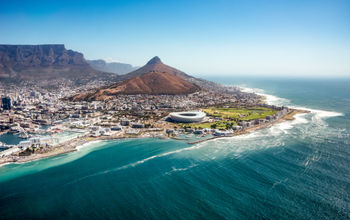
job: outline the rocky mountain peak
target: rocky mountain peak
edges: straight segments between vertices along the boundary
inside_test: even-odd
[[[157,56],[153,57],[149,62],[148,60],[147,65],[152,64],[162,64],[162,63],[161,59]]]

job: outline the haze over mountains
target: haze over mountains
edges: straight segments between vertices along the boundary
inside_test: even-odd
[[[125,74],[126,74],[137,69],[139,67],[135,67],[129,64],[117,62],[107,62],[104,60],[101,59],[97,60],[87,60],[87,61],[91,66],[97,70],[103,71],[104,72],[108,72],[122,75]]]
[[[44,80],[65,79],[73,81],[75,83],[85,83],[95,79],[108,80],[114,80],[115,74],[103,72],[92,68],[84,58],[83,54],[72,50],[67,50],[63,44],[49,44],[47,45],[0,45],[0,80],[5,80],[13,82],[28,80],[40,81]]]
[[[107,100],[119,94],[124,94],[128,95],[137,94],[142,94],[159,95],[166,94],[171,95],[188,94],[201,90],[200,86],[196,85],[188,80],[194,78],[175,68],[163,64],[159,57],[156,56],[149,61],[146,65],[132,72],[122,76],[120,76],[123,80],[122,82],[114,84],[110,86],[98,89],[99,90],[77,95],[71,98],[72,101],[80,101]]]

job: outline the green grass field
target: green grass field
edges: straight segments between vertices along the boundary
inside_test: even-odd
[[[202,110],[209,116],[216,117],[222,120],[210,123],[180,123],[179,125],[183,128],[203,129],[206,128],[225,129],[229,129],[236,125],[238,121],[247,121],[257,119],[263,119],[267,117],[265,116],[270,116],[274,115],[274,114],[279,111],[268,108],[262,107],[257,107],[235,108],[219,108],[213,107]]]
[[[266,118],[266,116],[270,116],[274,115],[277,111],[269,108],[261,107],[257,107],[237,108],[220,108],[210,107],[212,108],[203,109],[203,110],[206,114],[210,116],[215,117],[226,119],[232,119],[245,120],[243,121],[257,119]]]

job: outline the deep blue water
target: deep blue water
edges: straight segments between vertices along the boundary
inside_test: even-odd
[[[296,120],[284,123],[243,136],[212,141],[195,145],[189,145],[184,142],[165,139],[140,139],[93,143],[74,153],[24,164],[0,166],[0,219],[9,219],[87,218],[94,219],[106,218],[115,219],[231,219],[250,218],[285,219],[350,219],[350,109],[350,80],[267,79],[239,78],[232,79],[216,77],[215,81],[251,88],[258,92],[272,95],[267,100],[273,103],[310,108],[313,113],[298,116]]]

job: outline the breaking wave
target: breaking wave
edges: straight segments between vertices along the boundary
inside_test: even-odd
[[[101,140],[96,140],[94,141],[85,143],[85,144],[80,145],[76,147],[77,151],[79,151],[83,149],[88,147],[95,146],[98,144],[99,146],[103,141]]]
[[[312,136],[327,136],[336,134],[338,131],[324,129],[328,125],[324,119],[331,117],[343,116],[343,113],[322,110],[312,109],[304,107],[290,105],[291,101],[287,99],[278,97],[273,95],[265,94],[263,89],[249,88],[243,88],[242,90],[246,92],[253,92],[265,97],[268,104],[277,105],[287,105],[291,107],[310,111],[310,114],[299,114],[295,116],[295,120],[282,122],[271,127],[255,131],[251,133],[238,136],[216,139],[201,143],[188,147],[181,148],[176,150],[155,155],[127,164],[95,173],[78,179],[70,183],[81,181],[91,177],[136,167],[152,160],[165,157],[185,158],[189,158],[201,161],[208,160],[217,160],[221,158],[236,158],[242,156],[246,153],[253,151],[261,150],[273,147],[285,146],[287,141],[292,139],[305,138]],[[171,167],[173,169],[165,173],[167,175],[180,171],[185,171],[197,166],[199,164],[193,164],[184,168]],[[80,147],[91,146],[92,145],[88,144]],[[309,165],[308,160],[304,164]]]
[[[277,105],[279,106],[283,105],[287,105],[293,108],[297,108],[297,109],[310,111],[312,113],[316,114],[317,117],[322,118],[335,117],[340,116],[344,116],[344,114],[342,113],[330,111],[314,109],[309,108],[301,106],[291,104],[291,101],[287,99],[279,97],[274,95],[268,94],[266,94],[264,90],[259,88],[247,88],[242,85],[240,86],[238,86],[243,92],[254,93],[255,93],[264,97],[265,97],[266,104],[267,103],[271,105]]]
[[[269,128],[262,129],[251,133],[233,137],[229,137],[211,140],[206,142],[200,143],[190,147],[181,148],[176,150],[151,156],[125,165],[103,171],[90,175],[81,178],[75,181],[80,181],[87,178],[108,173],[135,167],[155,159],[172,156],[182,158],[188,158],[200,160],[212,160],[231,157],[234,158],[239,157],[249,152],[266,149],[272,147],[285,146],[287,141],[291,139],[304,138],[308,136],[329,136],[329,133],[335,134],[338,131],[327,130],[325,129],[326,123],[323,119],[333,117],[342,116],[342,113],[322,110],[312,109],[304,107],[290,105],[291,101],[287,99],[278,97],[273,95],[265,94],[264,90],[255,88],[242,88],[243,91],[248,92],[252,92],[265,97],[268,104],[277,105],[287,105],[296,108],[310,111],[310,114],[301,114],[295,115],[295,120],[290,121],[286,121],[276,124]],[[169,175],[174,172],[188,170],[198,165],[195,164],[185,168],[178,168],[172,167],[172,170],[165,173],[165,174]]]
[[[291,104],[290,100],[265,93],[264,90],[257,88],[241,88],[243,92],[253,92],[259,95],[264,96],[267,103],[272,105],[276,105],[280,106],[285,105],[298,109],[310,111],[310,113],[298,114],[294,116],[295,119],[291,121],[285,121],[274,125],[268,128],[261,129],[248,134],[233,137],[221,138],[198,144],[200,152],[183,152],[176,156],[182,156],[195,158],[203,160],[224,158],[231,157],[238,157],[250,152],[253,151],[261,150],[273,147],[284,146],[290,141],[301,139],[317,137],[323,137],[327,138],[339,135],[339,129],[329,127],[325,119],[332,117],[344,116],[344,114],[338,112],[315,109],[308,108]]]
[[[266,94],[264,90],[259,88],[250,88],[244,87],[244,85],[240,86],[238,86],[241,90],[241,91],[249,93],[254,93],[258,95],[263,96],[265,99],[266,103],[273,105],[280,105],[278,106],[288,105],[290,104],[290,100],[283,98],[275,96],[270,94]]]

